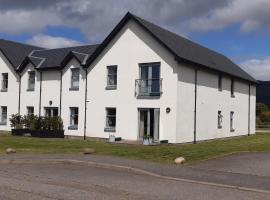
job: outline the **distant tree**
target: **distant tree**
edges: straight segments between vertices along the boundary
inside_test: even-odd
[[[263,103],[257,103],[256,106],[256,116],[260,116],[264,113],[268,112],[269,110],[268,106]]]

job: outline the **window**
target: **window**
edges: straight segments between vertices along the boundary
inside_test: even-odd
[[[106,89],[116,89],[117,87],[117,66],[115,65],[113,66],[107,66],[107,85]]]
[[[78,128],[78,107],[70,107],[70,126],[67,128],[70,129],[77,130]]]
[[[80,75],[79,71],[80,72],[79,68],[74,68],[72,69],[71,70],[71,86],[70,90],[78,90],[79,88],[79,83]]]
[[[47,107],[43,108],[45,109],[45,116],[49,117],[53,117],[58,116],[58,108],[56,107]]]
[[[34,91],[35,85],[35,71],[29,71],[28,74],[28,91]]]
[[[234,79],[231,79],[231,97],[235,97],[234,92],[235,89],[234,86],[235,88],[234,83]]]
[[[221,129],[222,127],[222,120],[223,116],[221,112],[222,111],[218,111],[218,128]]]
[[[160,96],[161,94],[161,83],[162,79],[160,77],[160,63],[146,63],[142,64],[139,64],[140,68],[140,77],[137,81],[136,79],[136,93],[140,96]]]
[[[34,115],[34,107],[30,106],[28,107],[27,108],[27,115]]]
[[[219,75],[218,80],[218,87],[219,91],[222,91],[222,75]]]
[[[234,118],[234,113],[232,110],[230,113],[230,131],[233,132],[234,132],[234,122],[233,124]]]
[[[113,132],[115,131],[116,123],[116,108],[106,108],[106,124],[105,131],[109,131]]]
[[[5,106],[1,106],[1,122],[0,122],[2,125],[6,125],[7,123],[7,107]]]
[[[0,91],[7,91],[8,87],[8,73],[2,73],[2,90]]]

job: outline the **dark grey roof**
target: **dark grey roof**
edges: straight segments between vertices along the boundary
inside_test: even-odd
[[[96,49],[98,45],[87,45],[83,46],[73,47],[64,48],[52,49],[46,50],[42,50],[34,51],[31,55],[30,57],[33,57],[44,58],[44,61],[37,66],[35,66],[39,69],[46,69],[59,68],[63,67],[62,61],[63,63],[63,61],[70,53],[71,52],[75,55],[78,60],[78,61],[82,62],[85,57],[93,53],[95,49]]]
[[[14,68],[15,70],[20,65],[27,55],[33,51],[34,50],[39,50],[43,48],[20,43],[6,40],[2,39],[0,39],[0,49],[5,56],[9,61]]]
[[[256,80],[225,56],[218,53],[202,46],[187,39],[169,31],[162,28],[154,24],[134,15],[128,12],[126,15],[102,43],[95,53],[88,59],[87,64],[90,65],[112,39],[131,18],[155,38],[166,48],[180,61],[180,60],[194,63],[200,66],[205,67],[210,69],[228,74],[246,80],[253,82],[256,82]]]

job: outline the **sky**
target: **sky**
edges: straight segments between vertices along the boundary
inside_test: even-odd
[[[270,0],[11,0],[0,0],[0,38],[21,42],[48,48],[56,48],[89,44],[97,44],[101,42],[128,11],[140,17],[152,22],[202,45],[221,53],[227,56],[258,80],[270,80]]]

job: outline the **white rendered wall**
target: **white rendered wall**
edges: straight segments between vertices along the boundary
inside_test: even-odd
[[[229,137],[248,134],[248,103],[249,95],[248,88],[249,86],[247,82],[241,81],[235,78],[235,98],[231,97],[230,89],[231,81],[230,77],[223,76],[222,81],[222,91],[218,91],[218,74],[202,70],[198,70],[197,79],[197,124],[197,134],[196,138],[198,141],[218,138]],[[178,123],[177,134],[177,142],[181,143],[184,142],[192,142],[194,137],[194,91],[195,69],[189,66],[180,66],[180,78],[178,82],[178,112],[177,119]],[[255,87],[251,86],[251,92],[250,129],[250,133],[255,134],[255,106],[256,102],[255,93]],[[230,112],[234,111],[234,132],[230,132]],[[218,110],[222,111],[223,118],[222,123],[222,128],[218,129]]]
[[[62,81],[63,81],[62,88],[62,111],[61,115],[64,123],[65,135],[79,136],[83,136],[84,132],[85,104],[85,84],[86,78],[85,71],[75,59],[72,59],[63,70]],[[70,124],[70,107],[77,107],[79,108],[78,129],[79,130],[69,130],[68,127]],[[74,90],[76,91],[69,90],[71,86],[71,69],[73,68],[79,68],[80,70],[80,75],[79,90]]]
[[[40,91],[40,72],[34,69],[34,67],[30,62],[22,72],[21,75],[21,95],[20,110],[20,114],[22,115],[26,115],[27,113],[27,107],[34,107],[34,113],[35,115],[39,115],[39,111]],[[28,77],[29,79],[28,72],[31,71],[35,71],[35,86],[34,91],[27,91],[28,87]]]
[[[87,136],[108,138],[110,132],[104,132],[106,114],[105,107],[116,107],[116,111],[117,115],[115,136],[130,140],[138,140],[138,108],[160,108],[160,140],[168,139],[170,143],[176,142],[176,111],[177,89],[177,75],[172,66],[177,66],[173,56],[166,50],[151,36],[131,20],[118,34],[91,66],[88,75],[88,83],[87,124]],[[163,93],[159,99],[137,99],[135,96],[135,79],[139,79],[139,63],[148,63],[151,62],[161,62],[161,78],[163,79],[162,86]],[[118,81],[117,90],[106,90],[107,76],[107,65],[118,65]],[[167,107],[171,108],[171,112],[167,115],[166,111]]]
[[[58,107],[58,113],[60,113],[60,88],[61,76],[61,72],[57,70],[45,70],[47,71],[42,71],[42,76],[41,103],[41,115],[43,116],[45,113],[44,107]],[[50,101],[52,101],[52,105],[49,104]]]
[[[0,125],[0,130],[9,130],[11,129],[9,119],[11,115],[11,114],[15,114],[18,113],[19,92],[19,77],[9,62],[4,55],[3,55],[0,50],[0,68],[1,84],[2,84],[2,73],[8,73],[8,88],[7,92],[0,92],[0,106],[7,106],[7,125]],[[2,86],[2,85],[0,85],[1,88]]]

